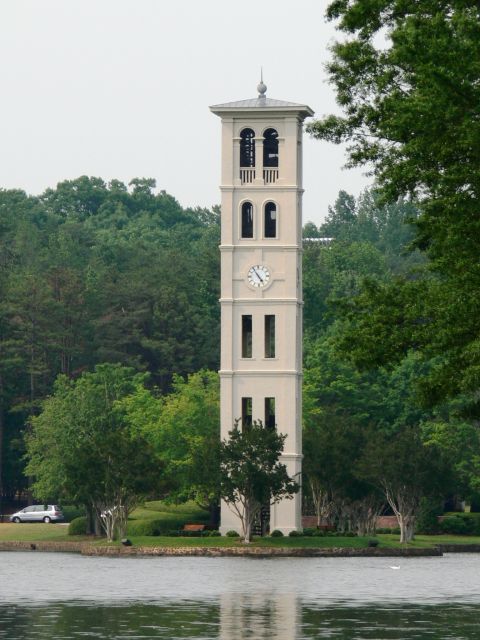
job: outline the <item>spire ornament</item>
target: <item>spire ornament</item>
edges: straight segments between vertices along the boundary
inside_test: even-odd
[[[260,82],[257,86],[258,96],[261,99],[265,99],[265,95],[267,90],[267,86],[264,84],[263,79],[263,69],[261,66],[261,77]]]

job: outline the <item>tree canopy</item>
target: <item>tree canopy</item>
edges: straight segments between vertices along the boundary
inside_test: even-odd
[[[474,393],[478,387],[480,366],[478,343],[479,293],[477,259],[480,230],[477,206],[480,193],[480,157],[476,141],[479,136],[480,25],[478,4],[474,2],[445,3],[438,0],[424,4],[389,0],[373,3],[366,0],[337,1],[330,4],[326,15],[336,21],[345,39],[335,44],[329,70],[344,115],[326,117],[309,126],[314,136],[336,142],[347,141],[349,163],[371,165],[386,200],[407,197],[417,204],[420,213],[415,222],[415,244],[429,259],[424,273],[403,275],[387,283],[372,282],[351,305],[351,330],[346,337],[356,361],[363,366],[399,361],[411,347],[422,352],[426,360],[440,355],[435,367],[423,381],[425,396],[432,404],[465,392]],[[371,351],[372,335],[382,336]]]

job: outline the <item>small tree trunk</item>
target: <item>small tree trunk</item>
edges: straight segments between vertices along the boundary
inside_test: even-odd
[[[411,492],[399,491],[397,494],[387,486],[384,488],[385,496],[397,519],[400,529],[400,543],[410,543],[414,538],[416,517],[420,502],[420,496],[415,495]]]
[[[252,514],[248,499],[245,502],[244,516],[243,527],[243,533],[244,543],[250,543],[251,539]]]

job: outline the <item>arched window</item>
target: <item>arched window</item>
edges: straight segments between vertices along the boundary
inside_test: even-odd
[[[241,238],[253,238],[253,206],[251,202],[243,202],[241,209]]]
[[[264,238],[276,238],[277,234],[277,211],[276,204],[272,202],[266,202],[264,209]]]
[[[255,133],[251,128],[246,128],[241,131],[240,136],[240,167],[255,167]]]
[[[263,166],[268,168],[269,167],[278,167],[278,133],[274,128],[269,128],[264,132],[263,153]]]

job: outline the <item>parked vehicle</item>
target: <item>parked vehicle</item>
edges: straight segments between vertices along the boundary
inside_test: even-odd
[[[10,521],[15,523],[28,522],[42,522],[46,523],[62,521],[65,519],[59,506],[55,505],[30,505],[10,516]]]

